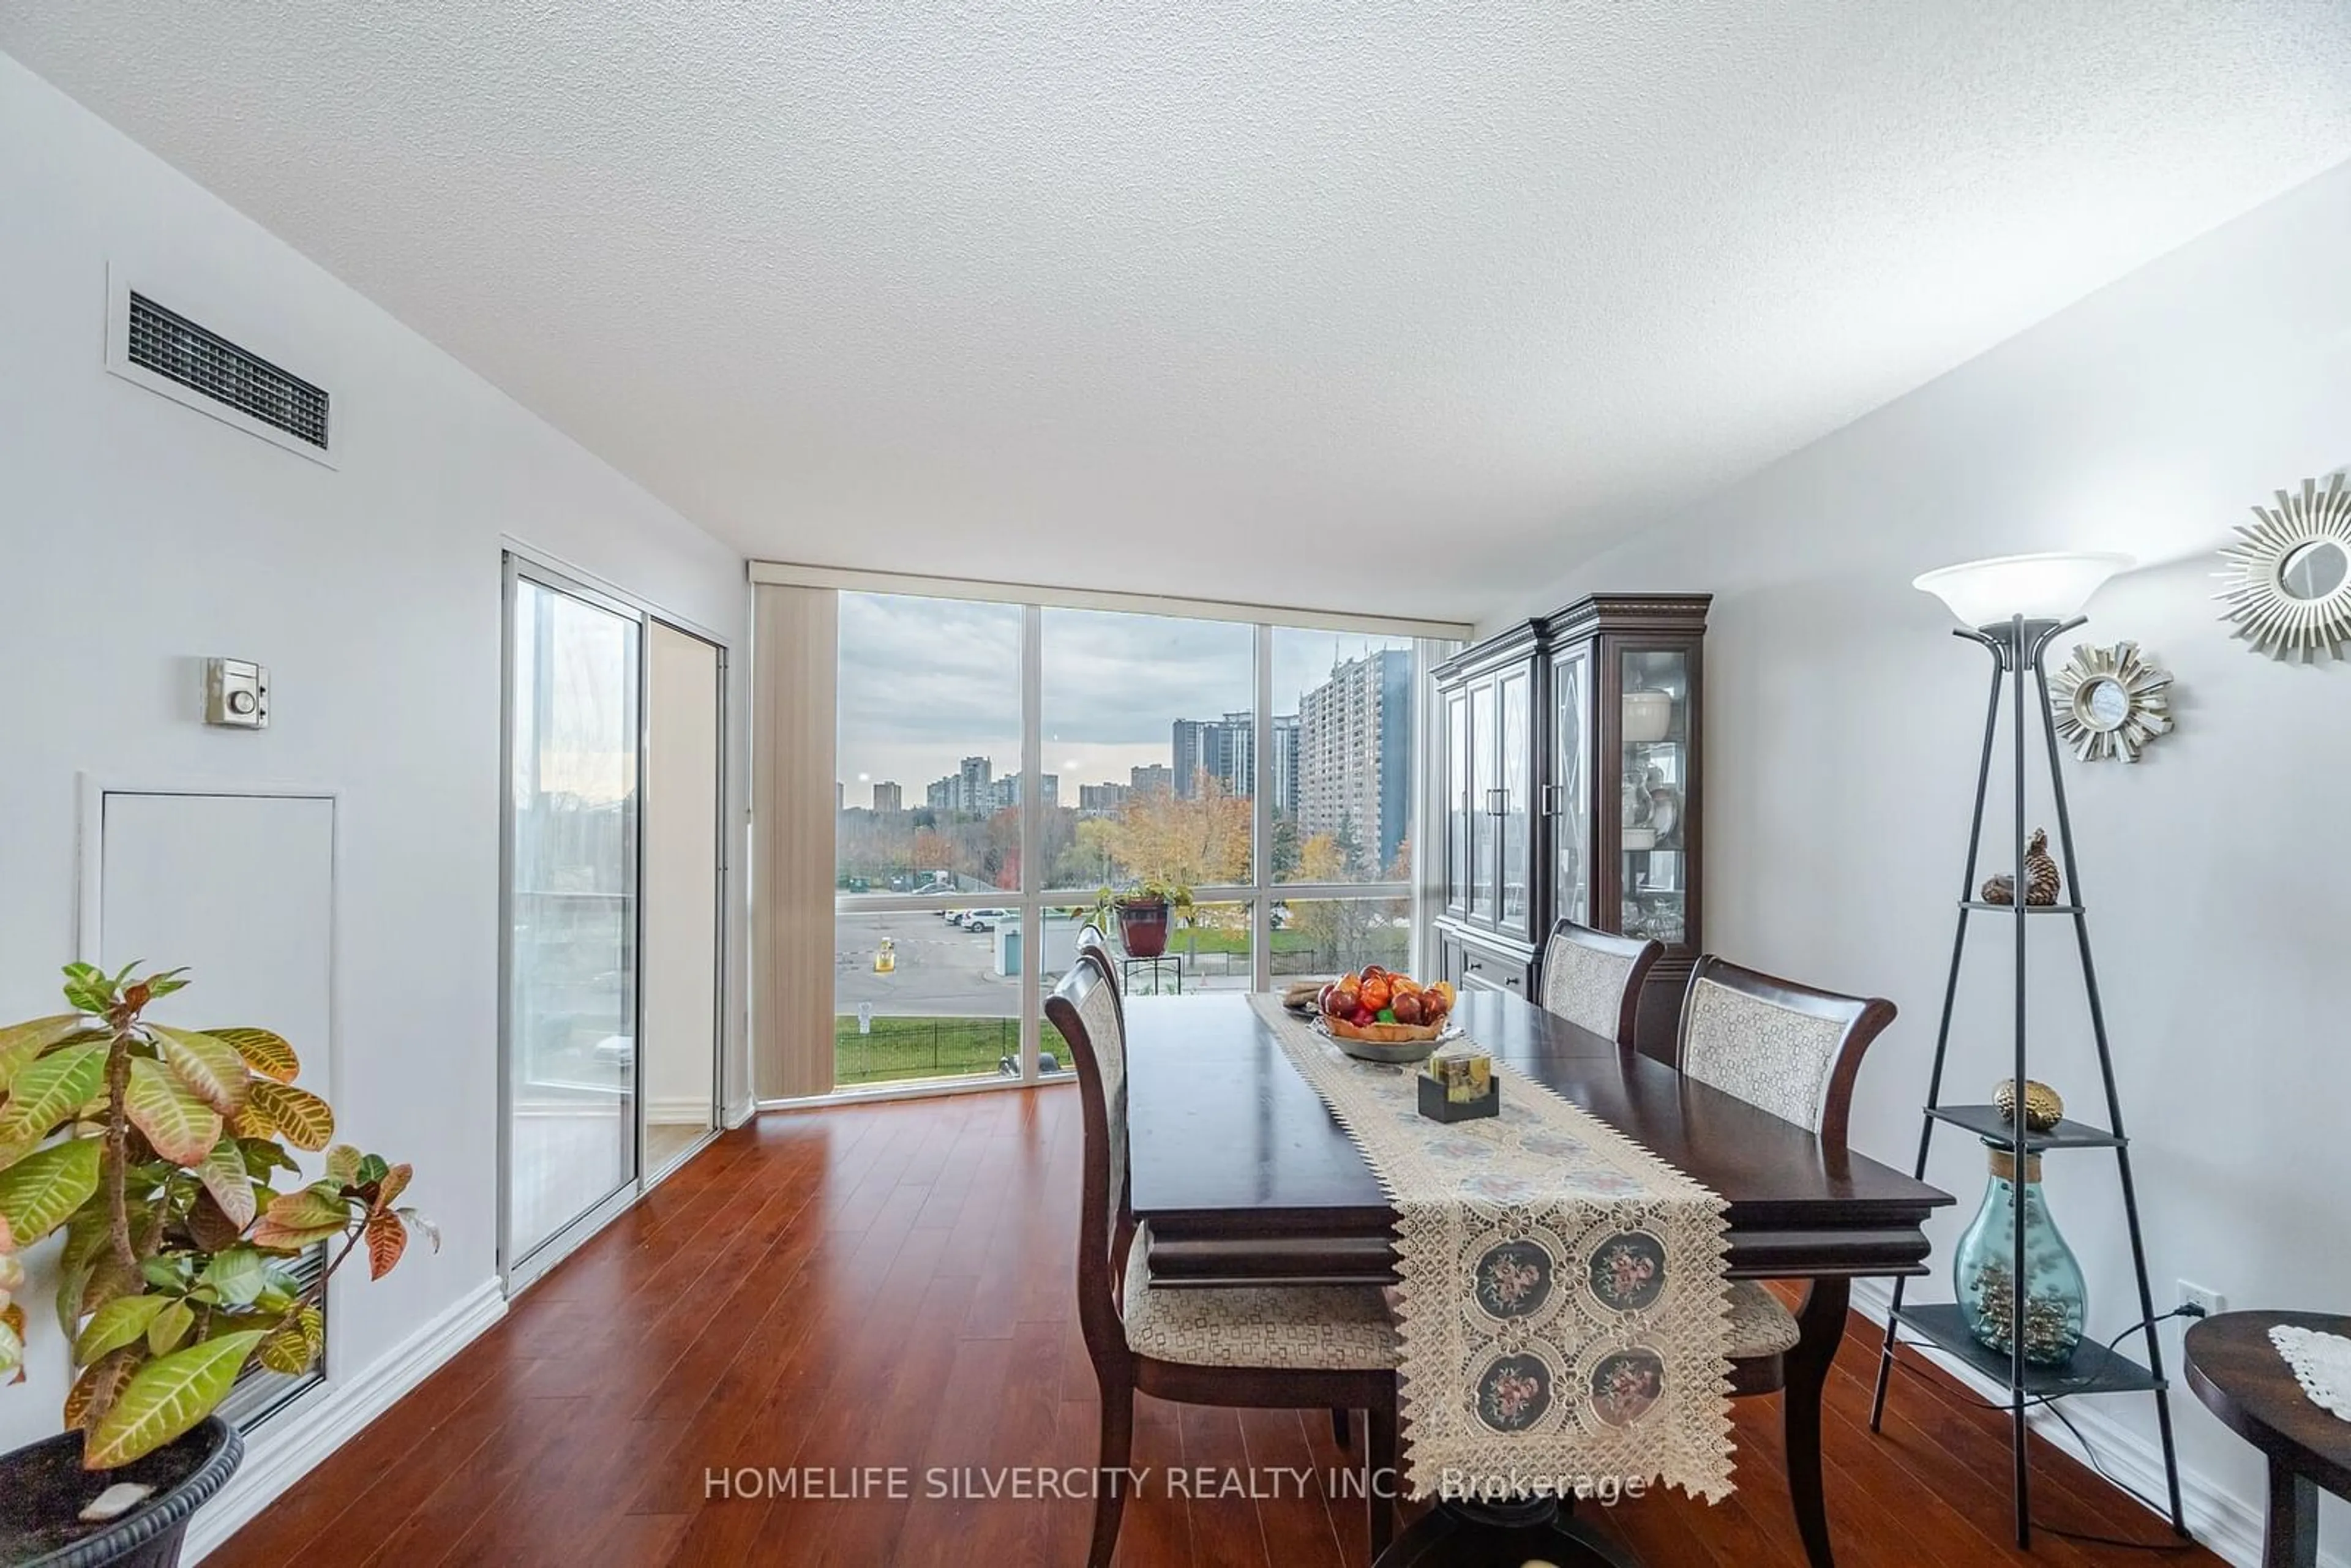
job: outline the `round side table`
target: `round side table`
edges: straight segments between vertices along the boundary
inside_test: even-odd
[[[2188,1381],[2202,1403],[2231,1429],[2262,1451],[2270,1468],[2263,1568],[2315,1568],[2317,1488],[2351,1499],[2351,1424],[2311,1401],[2268,1335],[2273,1325],[2290,1325],[2351,1338],[2351,1317],[2311,1312],[2248,1312],[2226,1313],[2191,1325],[2184,1341]]]

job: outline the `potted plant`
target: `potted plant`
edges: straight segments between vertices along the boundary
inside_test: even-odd
[[[1165,953],[1175,915],[1189,913],[1194,902],[1190,887],[1172,878],[1144,875],[1121,892],[1103,887],[1097,898],[1097,920],[1115,915],[1123,946],[1130,956],[1154,959]]]
[[[140,977],[135,964],[112,976],[79,963],[64,971],[70,1012],[0,1029],[0,1381],[22,1383],[26,1334],[22,1251],[61,1229],[56,1312],[76,1369],[58,1436],[0,1458],[0,1563],[78,1568],[114,1563],[171,1568],[193,1512],[227,1480],[242,1456],[236,1433],[213,1413],[248,1364],[298,1375],[322,1354],[326,1281],[364,1243],[371,1278],[392,1269],[414,1230],[439,1247],[436,1229],[413,1208],[397,1207],[412,1169],[332,1142],[334,1120],[327,1103],[295,1083],[300,1063],[285,1040],[259,1028],[186,1030],[150,1021],[149,1008],[188,984],[179,969]],[[298,1286],[286,1261],[324,1244],[328,1266],[312,1284]],[[317,1179],[307,1179],[287,1148],[325,1155]]]

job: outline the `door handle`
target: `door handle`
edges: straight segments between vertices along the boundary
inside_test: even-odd
[[[1564,786],[1554,783],[1543,787],[1541,814],[1548,816],[1564,815]]]
[[[1487,814],[1497,817],[1504,816],[1508,813],[1509,791],[1506,788],[1490,788],[1487,794]]]

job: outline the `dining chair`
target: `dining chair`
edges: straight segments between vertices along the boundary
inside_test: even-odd
[[[1817,1134],[1832,1167],[1845,1158],[1853,1090],[1865,1053],[1897,1014],[1893,1002],[1843,995],[1790,982],[1705,954],[1697,960],[1680,1014],[1674,1064],[1683,1074]],[[1822,1482],[1819,1406],[1831,1356],[1807,1347],[1806,1325],[1832,1316],[1841,1324],[1849,1306],[1850,1281],[1840,1278],[1812,1280],[1803,1305],[1794,1312],[1760,1281],[1730,1281],[1731,1385],[1734,1397],[1783,1392],[1783,1433],[1791,1500],[1812,1568],[1833,1568]]]
[[[1644,983],[1665,949],[1659,941],[1604,933],[1563,918],[1556,923],[1546,945],[1541,969],[1540,1003],[1545,1010],[1632,1049]]]
[[[1117,1476],[1131,1460],[1134,1396],[1138,1391],[1179,1403],[1243,1408],[1305,1409],[1327,1406],[1367,1411],[1371,1544],[1375,1557],[1394,1537],[1399,1342],[1383,1294],[1376,1287],[1169,1288],[1153,1285],[1148,1274],[1149,1228],[1135,1224],[1130,1204],[1125,1035],[1113,977],[1097,950],[1083,950],[1044,1004],[1047,1016],[1069,1045],[1078,1069],[1084,1147],[1077,1274],[1079,1321],[1101,1393],[1101,1472]],[[1106,1568],[1116,1544],[1126,1488],[1098,1486],[1088,1568]]]

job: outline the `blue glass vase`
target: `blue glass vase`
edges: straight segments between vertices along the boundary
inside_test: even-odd
[[[1978,1343],[2003,1355],[2012,1354],[2014,1228],[2019,1192],[2012,1148],[1986,1141],[1990,1177],[1980,1210],[1959,1244],[1954,1261],[1954,1289],[1970,1331]],[[2041,1181],[2041,1155],[2027,1155],[2021,1200],[2024,1207],[2024,1360],[2036,1366],[2062,1366],[2070,1361],[2083,1339],[2087,1306],[2086,1283],[2077,1260],[2050,1216]]]

